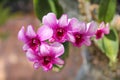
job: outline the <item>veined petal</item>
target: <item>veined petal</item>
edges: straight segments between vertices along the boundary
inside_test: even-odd
[[[42,65],[38,62],[35,62],[33,66],[34,66],[35,69],[37,69]]]
[[[78,20],[75,18],[71,18],[73,19],[70,19],[69,23],[68,27],[69,25],[70,30],[74,31],[76,31],[74,32],[79,31],[80,27],[78,26],[80,26]]]
[[[79,33],[83,34],[84,33],[86,32],[87,28],[87,26],[85,22],[80,22],[79,25],[80,25],[79,28],[80,28]]]
[[[28,44],[24,44],[23,46],[23,50],[26,51],[30,48],[29,47]]]
[[[49,50],[49,45],[48,45],[44,43],[42,43],[40,47],[40,52],[38,53],[40,56],[44,56],[48,55],[50,51]]]
[[[86,46],[90,46],[91,44],[91,42],[89,38],[85,38],[84,42],[83,42]]]
[[[26,57],[31,61],[33,61],[37,59],[37,57],[31,49],[29,49],[26,53]]]
[[[48,13],[47,15],[43,17],[42,21],[44,25],[48,25],[49,27],[53,28],[57,25],[57,21],[56,16],[54,13]]]
[[[50,50],[54,55],[55,53],[55,57],[61,56],[64,52],[64,46],[61,44],[57,42],[56,42],[50,45]]]
[[[63,65],[64,63],[64,61],[63,60],[59,58],[55,58],[53,62],[55,64]]]
[[[25,42],[28,41],[26,39],[25,30],[23,26],[18,33],[18,39]]]
[[[58,23],[59,27],[66,27],[68,24],[68,18],[66,14],[63,14],[59,20]]]
[[[43,41],[51,38],[53,34],[53,30],[47,26],[45,25],[43,25],[43,26],[39,28],[37,33],[41,41]]]
[[[68,35],[67,40],[73,43],[75,42],[75,38],[73,34],[70,32],[68,32],[67,35],[67,37]]]
[[[102,22],[99,27],[100,28],[104,28],[105,27],[105,23],[103,22]]]
[[[109,24],[107,22],[106,26],[101,30],[106,34],[109,34],[110,30],[109,29]]]
[[[91,36],[95,35],[96,31],[97,31],[97,27],[96,23],[92,21],[93,22],[88,23],[87,25],[88,31],[87,29],[87,34],[85,35]]]
[[[26,35],[31,38],[37,37],[36,36],[36,34],[32,26],[30,24],[27,28]]]

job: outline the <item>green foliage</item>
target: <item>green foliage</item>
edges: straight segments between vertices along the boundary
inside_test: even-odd
[[[0,4],[0,25],[4,24],[9,17],[10,15],[10,8],[3,8]]]
[[[33,0],[34,5],[34,9],[37,17],[41,20],[42,20],[42,17],[48,13],[50,12],[54,12],[57,16],[58,19],[63,13],[63,10],[61,6],[58,1],[59,0]]]
[[[105,36],[103,39],[105,51],[106,56],[109,58],[111,63],[113,63],[117,61],[117,57],[119,48],[119,43],[118,39],[119,41],[117,31],[115,29],[111,29],[110,32],[110,34]]]
[[[89,0],[92,2],[90,3],[95,3],[99,4],[101,0]]]
[[[100,22],[102,21],[109,22],[113,19],[116,9],[116,0],[101,0],[99,9],[99,13],[98,17]]]
[[[97,41],[96,43],[98,46],[103,52],[104,54],[105,52],[105,54],[109,59],[111,64],[112,63],[116,63],[117,59],[118,52],[119,46],[118,35],[116,30],[112,28],[110,31],[110,34],[106,35],[105,35],[103,39]]]
[[[65,48],[65,51],[63,55],[61,57],[64,61],[69,55],[69,42],[66,42],[64,43],[63,44]]]

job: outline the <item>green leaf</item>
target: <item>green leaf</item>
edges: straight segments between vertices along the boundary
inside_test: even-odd
[[[105,53],[105,55],[109,58],[110,62],[111,63],[115,63],[117,60],[118,51],[119,47],[118,35],[115,29],[111,28],[113,29],[111,29],[109,34],[104,36],[105,37],[99,40],[96,40],[95,42],[99,48],[100,48],[103,53]]]
[[[102,21],[109,22],[113,19],[116,9],[116,0],[101,0],[99,9],[99,13],[98,17],[100,22]]]
[[[69,55],[69,42],[64,42],[66,43],[63,43],[65,50],[64,54],[61,56],[61,59],[65,60]]]
[[[51,8],[52,12],[56,13],[58,19],[59,18],[61,17],[61,16],[64,12],[62,6],[60,5],[58,0],[48,0]]]
[[[115,63],[117,60],[117,58],[119,47],[118,35],[116,30],[112,28],[110,31],[110,34],[106,35],[103,39],[104,49],[105,47],[105,52],[106,56],[111,60],[109,61]]]
[[[48,13],[50,12],[54,12],[57,16],[58,19],[63,13],[63,10],[61,6],[58,1],[59,0],[33,0],[34,8],[36,15],[41,21],[42,19],[42,17]]]
[[[95,40],[95,44],[97,44],[97,45],[102,52],[105,53],[104,44],[103,43],[103,39],[98,39],[100,40]]]

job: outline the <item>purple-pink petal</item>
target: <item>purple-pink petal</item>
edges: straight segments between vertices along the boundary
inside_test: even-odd
[[[58,57],[61,56],[64,52],[64,46],[61,44],[57,42],[54,43],[50,45],[50,51],[56,56],[54,57]]]
[[[23,46],[23,50],[26,51],[29,49],[29,45],[28,44],[24,44]]]
[[[38,61],[36,63],[35,61],[33,67],[36,69],[38,69],[41,65]]]
[[[26,34],[29,38],[33,38],[36,37],[36,34],[32,26],[30,24],[27,28]]]
[[[104,22],[102,22],[99,27],[97,31],[96,32],[96,39],[99,39],[103,37],[105,33],[106,34],[109,34],[110,30],[109,29],[109,24],[107,22],[106,26]]]
[[[54,64],[50,63],[47,65],[42,65],[42,66],[44,70],[44,71],[48,71],[52,69],[53,65]]]
[[[57,19],[55,14],[53,13],[49,13],[43,17],[42,21],[44,25],[48,25],[49,27],[54,28],[57,24]]]
[[[67,40],[73,43],[75,42],[75,39],[73,34],[71,33],[73,32],[68,32],[67,35],[67,37],[68,35]]]
[[[83,42],[86,46],[90,46],[91,44],[91,42],[89,38],[85,38],[84,42]]]
[[[85,22],[79,22],[80,27],[79,25],[80,30],[79,28],[79,33],[84,34],[85,34],[86,30],[87,30],[87,26]]]
[[[37,57],[34,52],[34,51],[31,50],[33,49],[29,49],[26,53],[26,57],[31,61],[33,61],[37,59]]]
[[[49,48],[49,45],[43,43],[42,45],[41,43],[39,50],[40,48],[40,52],[37,54],[40,56],[44,56],[48,55],[50,51],[49,50],[50,46]]]
[[[68,18],[66,14],[63,14],[59,20],[58,23],[59,27],[66,27],[68,24]]]
[[[91,36],[95,35],[96,31],[97,31],[97,27],[96,23],[92,21],[93,22],[88,23],[87,25],[88,31],[87,29],[87,34],[85,35]]]
[[[37,33],[41,41],[44,41],[51,38],[53,34],[53,30],[49,27],[45,25],[44,25],[39,28]]]
[[[23,26],[18,33],[18,39],[22,41],[26,42],[26,39],[25,30]]]
[[[54,64],[63,65],[64,63],[64,61],[63,60],[59,58],[55,58],[53,62]]]
[[[109,34],[110,30],[109,29],[109,24],[107,22],[106,26],[101,30],[106,34]]]
[[[76,18],[72,18],[69,22],[69,25],[68,25],[71,31],[72,30],[73,32],[80,31],[80,27],[78,26],[80,26],[79,22]]]

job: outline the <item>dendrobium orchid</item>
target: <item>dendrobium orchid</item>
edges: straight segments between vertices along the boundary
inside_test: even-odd
[[[29,49],[26,54],[27,58],[31,61],[34,62],[34,68],[37,69],[41,66],[44,70],[45,71],[51,70],[54,64],[55,65],[63,65],[64,63],[64,61],[63,60],[59,58],[64,52],[64,46],[62,44],[55,42],[57,43],[53,43],[49,45],[47,44],[42,44],[40,47],[40,52],[36,53],[32,51],[34,50]]]
[[[84,22],[80,22],[76,19],[75,18],[71,20],[71,23],[73,23],[69,25],[71,29],[71,32],[68,33],[70,33],[69,37],[69,41],[73,43],[74,46],[81,47],[84,43],[87,47],[88,46],[92,43],[91,42],[90,38],[94,35],[95,35],[97,28],[96,23],[95,22],[91,22],[87,24]]]
[[[52,36],[53,32],[52,29],[51,29],[48,27],[44,25],[38,29],[37,33],[36,34],[32,26],[30,24],[27,28],[26,32],[25,33],[25,29],[26,28],[22,27],[18,34],[18,39],[24,42],[25,43],[23,47],[23,50],[26,51],[30,48],[34,51],[38,50],[39,46],[43,43],[44,43],[44,41],[48,39]]]
[[[37,69],[40,67],[41,67],[45,70],[43,71],[48,71],[52,69],[52,68],[57,66],[61,66],[65,63],[64,62],[62,59],[58,58],[64,54],[64,46],[61,44],[67,41],[72,42],[74,46],[79,47],[80,47],[83,45],[90,46],[91,42],[91,36],[92,38],[95,34],[96,35],[96,39],[99,39],[103,37],[104,35],[109,33],[109,28],[107,23],[105,26],[104,22],[101,23],[99,29],[96,24],[96,23],[92,21],[93,22],[87,23],[78,21],[76,18],[68,19],[67,15],[65,14],[63,14],[59,20],[57,19],[55,14],[53,13],[48,13],[48,14],[44,16],[42,20],[43,24],[38,30],[37,33],[36,33],[31,25],[28,26],[26,32],[24,27],[21,28],[18,34],[18,39],[24,42],[23,50],[26,52],[26,56],[30,61],[34,63],[34,68]]]
[[[54,41],[61,42],[62,43],[66,41],[67,41],[68,35],[68,31],[70,30],[69,27],[69,22],[68,18],[66,14],[63,14],[59,20],[57,19],[55,14],[53,13],[48,13],[47,15],[43,17],[42,21],[44,25],[46,25],[53,29],[53,35],[51,39],[49,40],[53,42]]]
[[[108,23],[106,24],[103,22],[102,22],[99,27],[96,33],[96,39],[101,39],[104,35],[105,34],[109,34],[110,30],[109,32],[109,24]]]

